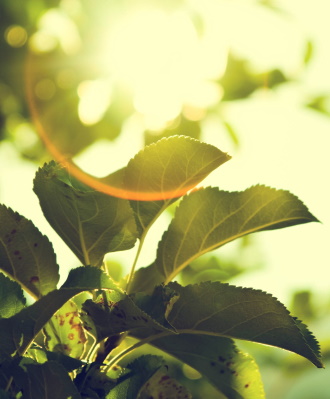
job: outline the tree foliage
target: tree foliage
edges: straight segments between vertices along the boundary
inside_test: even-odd
[[[216,148],[185,136],[174,136],[151,144],[130,161],[120,173],[122,187],[161,194],[172,190],[176,197],[156,201],[130,200],[112,197],[94,190],[72,177],[64,166],[51,161],[38,170],[34,182],[34,188],[46,219],[81,262],[81,267],[71,270],[65,282],[59,287],[59,271],[52,245],[31,222],[5,206],[0,207],[0,237],[1,297],[11,299],[1,301],[0,338],[0,357],[2,364],[0,384],[3,398],[34,397],[61,398],[145,398],[149,397],[190,398],[191,393],[167,373],[166,361],[162,357],[144,353],[127,363],[126,357],[145,344],[150,344],[196,369],[228,399],[263,398],[264,392],[258,368],[252,357],[239,349],[235,341],[244,340],[278,347],[302,356],[318,367],[323,367],[317,340],[303,323],[291,315],[284,305],[271,295],[262,291],[231,285],[217,281],[209,281],[183,286],[173,280],[193,260],[237,238],[259,231],[284,228],[317,220],[297,197],[286,191],[257,185],[241,192],[227,192],[211,187],[191,189],[230,157]],[[172,220],[159,243],[156,257],[152,265],[135,271],[133,264],[131,272],[120,285],[108,276],[103,260],[106,253],[132,248],[137,240],[138,254],[151,225],[164,210],[176,200],[178,204]],[[26,305],[21,289],[33,295],[34,303]],[[82,292],[89,297],[81,302],[75,300]],[[56,389],[59,380],[61,389]]]

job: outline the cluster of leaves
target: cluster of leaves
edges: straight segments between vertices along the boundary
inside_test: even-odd
[[[39,169],[34,180],[34,188],[46,219],[78,258],[82,266],[70,271],[66,281],[58,289],[59,269],[51,243],[29,220],[3,205],[0,206],[0,266],[4,274],[0,274],[0,398],[123,398],[191,398],[191,394],[168,374],[163,357],[145,354],[126,364],[125,357],[144,344],[149,344],[191,366],[203,375],[228,399],[255,399],[265,397],[258,368],[252,357],[238,349],[233,339],[245,340],[279,347],[303,356],[318,367],[322,367],[318,343],[305,325],[291,315],[277,299],[262,291],[234,286],[216,281],[209,281],[183,286],[172,280],[193,260],[235,239],[254,232],[282,228],[317,220],[300,200],[289,192],[262,186],[254,186],[242,192],[227,192],[211,187],[190,190],[231,157],[212,146],[184,136],[176,136],[153,143],[137,154],[125,168],[105,178],[103,182],[120,181],[124,188],[138,192],[160,193],[159,200],[149,201],[115,198],[94,190],[74,179],[62,165],[52,162]],[[183,194],[172,221],[160,240],[155,261],[150,265],[135,271],[136,262],[150,227],[162,212],[179,197],[161,196],[169,192]],[[114,282],[105,271],[103,260],[106,253],[131,249],[137,243],[137,255],[130,274],[124,281]],[[34,302],[27,307],[23,290],[34,298]]]

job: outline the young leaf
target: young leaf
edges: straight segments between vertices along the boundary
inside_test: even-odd
[[[180,334],[178,335],[165,337],[152,342],[153,345],[177,358],[197,370],[204,376],[221,392],[229,399],[261,399],[265,398],[262,381],[257,365],[252,357],[240,351],[231,339],[207,335]]]
[[[19,284],[11,280],[0,272],[0,301],[1,305],[0,312],[0,318],[8,318],[14,315],[24,308],[26,303],[26,300],[23,294],[23,292]]]
[[[243,288],[217,282],[208,282],[195,285],[190,285],[183,287],[176,283],[170,283],[169,287],[176,291],[180,297],[175,303],[167,321],[175,327],[178,333],[214,335],[251,341],[274,346],[294,352],[308,359],[318,367],[323,367],[321,360],[318,342],[308,329],[290,315],[285,306],[269,294],[262,291],[247,288]]]
[[[94,190],[73,178],[63,166],[51,162],[38,170],[34,182],[34,190],[39,199],[41,207],[46,218],[51,225],[84,265],[98,266],[102,263],[104,255],[109,252],[119,251],[132,248],[135,243],[137,234],[134,216],[128,201],[101,193]]]
[[[242,192],[232,192],[220,191],[216,188],[210,188],[202,189],[187,196],[182,200],[168,229],[164,234],[157,250],[156,265],[159,271],[164,277],[165,282],[171,281],[182,269],[199,256],[244,235],[259,231],[277,229],[318,220],[308,211],[306,206],[295,196],[287,191],[274,189],[264,186],[254,186]]]
[[[140,235],[148,228],[164,209],[179,197],[183,195],[204,179],[208,174],[231,158],[228,154],[224,153],[215,147],[191,138],[183,136],[173,136],[159,141],[146,147],[145,149],[141,151],[130,161],[125,169],[124,180],[124,188],[137,193],[141,193],[141,200],[131,201],[131,205],[135,213]],[[148,198],[151,196],[155,198]]]
[[[44,328],[44,332],[46,336],[46,346],[50,351],[59,352],[77,359],[81,358],[84,352],[87,339],[79,314],[78,306],[72,301],[68,301],[62,306],[45,326]]]
[[[28,364],[24,366],[27,374],[27,380],[23,387],[24,395],[23,394],[24,399],[34,399],[38,398],[53,399],[81,399],[80,395],[64,367],[57,363],[52,361],[41,364]]]
[[[117,286],[112,282],[108,276],[99,269],[91,267],[81,267],[71,271],[66,281],[60,289],[51,292],[41,298],[30,306],[25,308],[13,316],[7,319],[0,319],[0,359],[4,359],[9,355],[16,353],[23,354],[37,335],[54,314],[57,311],[70,299],[81,292],[89,290],[102,289],[119,290]]]
[[[131,363],[126,366],[126,370],[123,375],[119,378],[118,382],[115,388],[111,390],[109,394],[107,395],[107,399],[136,399],[138,396],[140,391],[143,387],[154,374],[164,365],[164,361],[161,357],[149,355],[145,355],[136,359]]]
[[[0,267],[5,273],[18,282],[28,292],[35,297],[39,297],[48,293],[56,288],[59,278],[59,268],[56,262],[56,257],[52,246],[47,237],[41,234],[31,221],[27,219],[3,205],[0,205]]]

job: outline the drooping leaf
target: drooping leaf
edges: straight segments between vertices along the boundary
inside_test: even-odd
[[[163,373],[157,372],[147,383],[143,388],[139,397],[139,399],[161,398],[172,399],[192,399],[192,396],[188,390],[174,379]]]
[[[261,399],[265,398],[262,382],[258,367],[253,358],[239,350],[231,339],[218,336],[185,334],[178,334],[180,335],[166,337],[153,341],[152,344],[157,347],[174,356],[198,371],[205,377],[221,392],[229,399]]]
[[[141,193],[140,198],[130,201],[136,216],[137,223],[140,234],[147,229],[166,207],[200,182],[210,173],[215,169],[230,159],[230,156],[213,146],[185,136],[173,136],[159,141],[148,146],[137,154],[128,164],[125,169],[124,180],[124,188],[136,193]]]
[[[34,399],[38,398],[51,399],[81,399],[80,395],[64,367],[57,363],[52,361],[41,364],[33,364],[25,365],[27,376],[27,382],[24,387],[24,399]]]
[[[1,305],[0,312],[0,318],[8,318],[14,315],[24,308],[26,303],[26,300],[23,294],[23,292],[19,284],[11,280],[0,272],[0,301]]]
[[[46,218],[51,225],[84,265],[98,266],[102,263],[104,255],[109,252],[119,251],[132,248],[135,244],[137,233],[133,212],[127,200],[116,198],[94,190],[72,177],[64,167],[51,161],[38,170],[34,183],[34,190],[39,199],[41,207]]]
[[[60,289],[51,292],[41,298],[30,306],[25,308],[13,316],[7,319],[0,319],[0,359],[4,359],[8,356],[15,353],[23,354],[36,336],[53,315],[57,311],[69,300],[74,296],[84,291],[91,290],[100,289],[119,290],[117,286],[112,282],[108,276],[99,269],[91,267],[81,267],[71,271],[66,281]]]
[[[87,300],[82,307],[83,312],[81,316],[84,322],[84,327],[99,341],[116,334],[128,331],[133,331],[137,329],[143,330],[145,334],[150,335],[164,331],[171,333],[176,333],[173,328],[164,317],[165,307],[163,309],[163,315],[161,312],[158,314],[154,312],[156,306],[161,311],[161,303],[152,305],[149,297],[144,301],[140,296],[137,302],[134,301],[135,298],[122,294],[119,298],[117,292],[107,294],[106,304],[103,299],[97,303],[91,300]]]
[[[84,352],[87,339],[83,325],[79,316],[79,310],[76,304],[72,301],[68,301],[62,306],[45,326],[44,328],[44,332],[46,336],[46,346],[50,351],[62,353],[77,359],[81,358]]]
[[[31,221],[22,216],[3,205],[0,205],[0,268],[8,275],[19,283],[28,292],[34,297],[38,297],[46,294],[56,288],[59,278],[59,268],[56,262],[56,257],[52,246],[47,237],[41,234]]]
[[[165,283],[171,281],[182,269],[199,256],[244,235],[259,231],[277,229],[318,220],[308,211],[306,206],[295,196],[287,191],[274,189],[264,186],[254,186],[242,192],[232,192],[220,191],[216,188],[206,188],[192,193],[184,198],[177,209],[175,216],[159,244],[156,260],[156,266],[164,278]]]
[[[136,399],[138,396],[140,391],[143,387],[154,374],[164,365],[164,361],[161,357],[149,355],[145,355],[136,359],[131,363],[127,365],[124,373],[119,379],[116,387],[111,390],[107,396],[107,399]]]
[[[299,354],[312,362],[318,367],[323,367],[318,343],[310,331],[303,324],[292,317],[284,305],[271,295],[259,290],[238,287],[217,282],[208,282],[199,284],[182,287],[175,282],[168,285],[179,294],[179,298],[175,303],[171,312],[168,317],[168,321],[175,327],[178,333],[213,335],[251,341],[274,346]]]

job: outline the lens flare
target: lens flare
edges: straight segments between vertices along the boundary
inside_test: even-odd
[[[59,144],[59,134],[63,133],[63,128],[68,129],[70,117],[76,124],[68,134],[67,141],[77,142],[86,140],[86,148],[90,143],[85,135],[89,128],[102,129],[98,126],[103,123],[103,131],[109,112],[117,113],[117,109],[123,113],[121,123],[136,114],[141,116],[145,130],[163,130],[182,114],[193,120],[198,120],[205,115],[205,109],[217,103],[222,97],[221,87],[215,82],[224,71],[227,57],[226,47],[220,47],[217,53],[217,68],[210,69],[211,60],[204,55],[209,53],[210,39],[199,34],[188,12],[180,7],[170,12],[157,9],[129,10],[102,30],[96,43],[87,35],[83,38],[77,26],[65,13],[63,9],[53,9],[41,18],[38,31],[30,38],[30,53],[28,57],[26,69],[26,90],[32,117],[37,130],[43,142],[53,157],[67,168],[78,179],[97,190],[113,196],[135,200],[162,200],[183,195],[194,187],[184,187],[181,191],[155,192],[136,192],[120,187],[110,186],[82,170],[72,160],[73,156],[68,145],[64,149]],[[118,87],[125,90],[120,94],[127,99],[120,103],[122,109],[117,108]],[[219,63],[219,52],[223,61]],[[48,38],[47,44],[42,38]],[[55,128],[54,122],[60,124]]]

